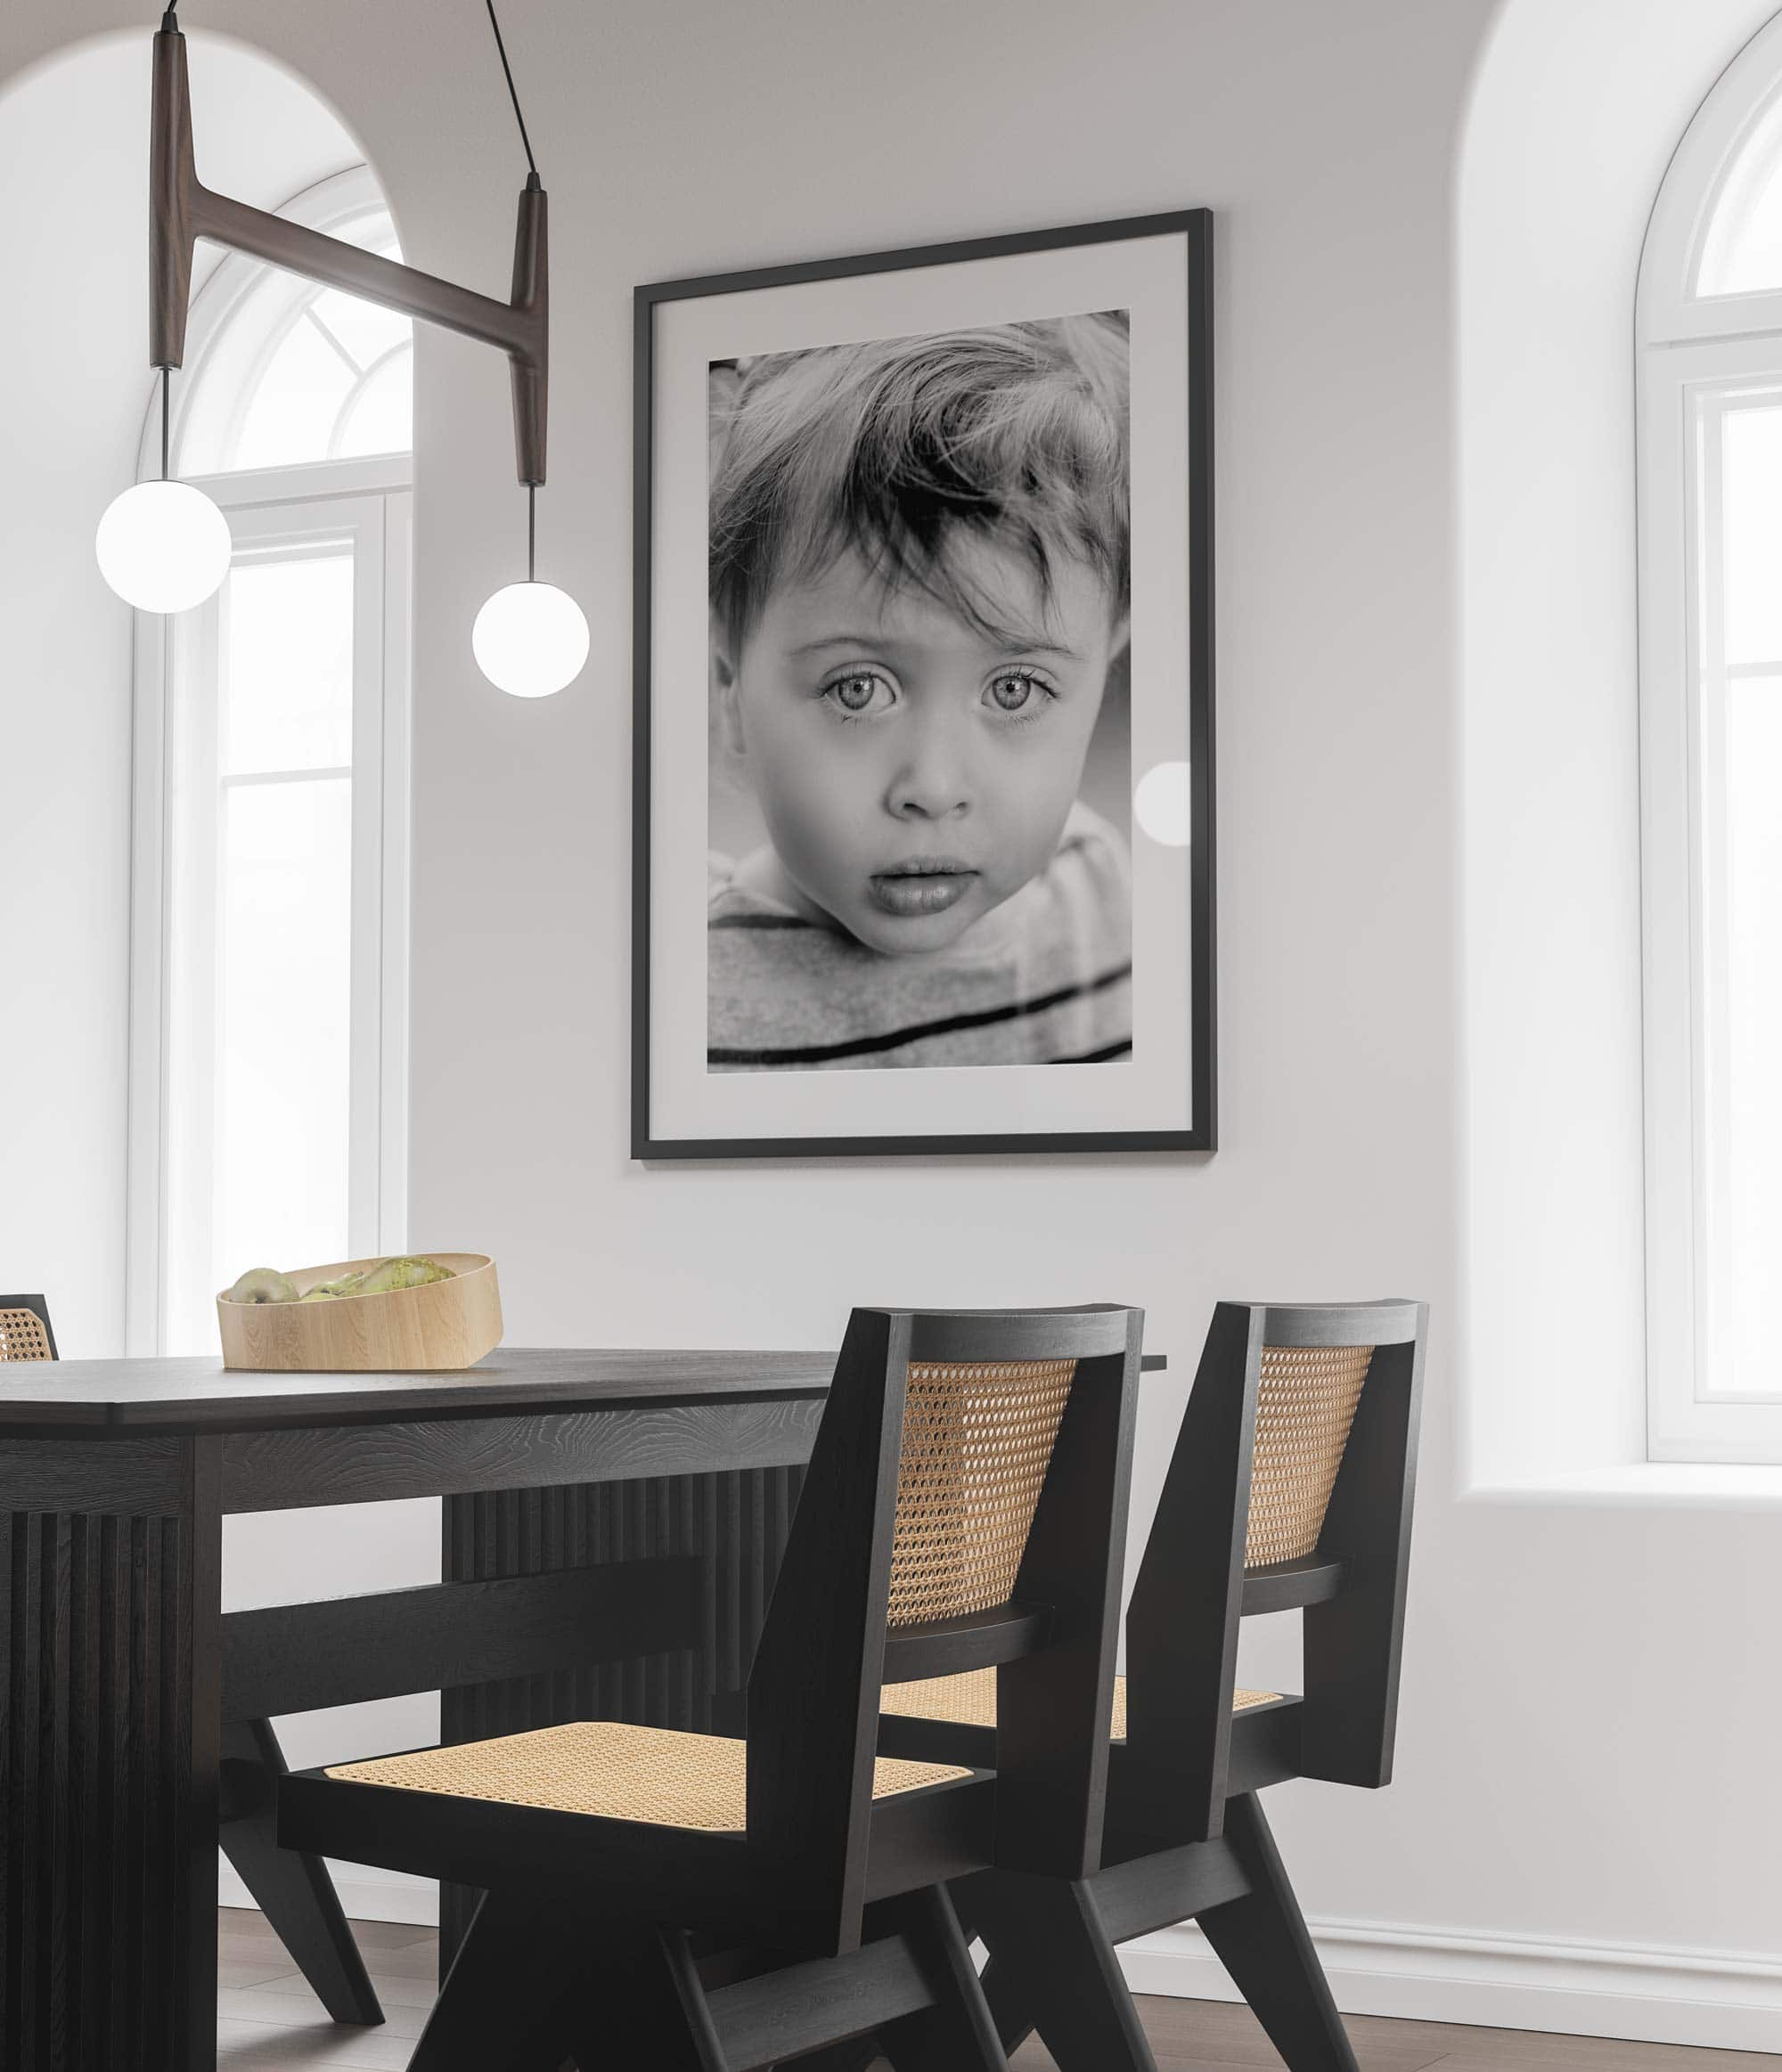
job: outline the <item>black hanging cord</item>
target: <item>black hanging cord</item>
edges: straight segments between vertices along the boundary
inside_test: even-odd
[[[170,367],[164,366],[160,369],[161,385],[161,477],[165,482],[169,477],[169,465]]]
[[[529,184],[535,188],[541,184],[537,170],[493,0],[485,0],[507,86],[529,168]]]
[[[527,582],[535,581],[535,484],[527,484],[528,507]]]

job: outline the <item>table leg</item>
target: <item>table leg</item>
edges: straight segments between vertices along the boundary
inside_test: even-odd
[[[103,1442],[0,1441],[0,2063],[39,2072],[114,2072],[137,2066],[207,2072],[216,2064],[217,1787],[221,1631],[220,1444],[213,1439],[123,1438]]]
[[[695,1647],[561,1674],[477,1685],[443,1694],[441,1742],[456,1743],[579,1719],[595,1718],[709,1732],[715,1697],[745,1685],[805,1470],[793,1466],[451,1497],[445,1504],[443,1570],[447,1581],[478,1580],[654,1556],[700,1554],[708,1564],[702,1630]],[[445,1977],[479,1897],[469,1888],[447,1885],[441,1889],[440,1977]]]

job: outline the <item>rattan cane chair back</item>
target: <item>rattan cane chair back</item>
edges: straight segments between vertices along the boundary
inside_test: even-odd
[[[0,1364],[28,1361],[54,1361],[58,1356],[45,1297],[40,1294],[0,1295]]]
[[[1075,1374],[1075,1359],[993,1363],[911,1362],[906,1384],[887,1610],[887,1625],[897,1627],[991,1610],[1010,1601]]]
[[[1373,1345],[1320,1347],[1263,1345],[1258,1379],[1245,1557],[1247,1570],[1305,1559],[1315,1554],[1374,1350]]]
[[[925,1313],[856,1310],[848,1330],[748,1688],[748,1835],[798,1860],[800,1882],[811,1897],[811,1941],[827,1948],[855,1936],[867,1887],[876,1726],[883,1683],[990,1667],[1029,1725],[998,1750],[993,1860],[1009,1867],[1082,1875],[1099,1860],[1143,1316],[1135,1309],[1097,1308],[1060,1311]]]
[[[1397,1301],[1333,1306],[1221,1304],[1216,1308],[1128,1614],[1128,1745],[1144,1801],[1158,1807],[1169,1837],[1192,1842],[1220,1833],[1228,1790],[1238,1630],[1244,1614],[1297,1608],[1304,1612],[1304,1694],[1296,1708],[1296,1774],[1377,1787],[1391,1777],[1426,1309]]]

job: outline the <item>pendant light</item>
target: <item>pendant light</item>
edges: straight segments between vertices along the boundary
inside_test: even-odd
[[[494,592],[479,609],[472,629],[472,649],[478,666],[492,683],[512,695],[527,698],[550,695],[565,687],[580,673],[589,652],[590,636],[585,616],[567,591],[535,579],[535,492],[528,485],[527,575],[524,581],[512,583]]]
[[[477,616],[471,644],[479,666],[495,686],[524,697],[549,695],[573,681],[586,662],[590,637],[584,615],[568,593],[535,576],[535,492],[545,481],[549,327],[547,208],[493,4],[485,0],[529,169],[519,200],[511,301],[503,303],[204,188],[196,176],[185,44],[171,4],[154,39],[151,160],[151,362],[161,374],[162,476],[119,495],[102,517],[94,544],[102,573],[113,590],[140,609],[167,613],[187,609],[216,592],[228,571],[232,544],[226,521],[214,502],[194,486],[170,479],[168,465],[170,370],[183,363],[194,243],[199,236],[414,318],[432,322],[503,349],[511,367],[518,477],[528,495],[527,576],[495,591]]]
[[[203,601],[219,588],[231,565],[232,540],[226,519],[215,502],[194,486],[168,478],[168,368],[161,368],[161,477],[127,488],[107,507],[97,529],[94,549],[101,571],[110,589],[138,609],[164,614],[182,612]]]

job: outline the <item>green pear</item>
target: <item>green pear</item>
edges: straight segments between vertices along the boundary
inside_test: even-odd
[[[233,1302],[245,1304],[281,1303],[296,1301],[298,1298],[295,1285],[283,1273],[266,1268],[256,1268],[241,1275],[229,1291],[226,1299]]]
[[[300,1299],[306,1301],[349,1296],[364,1292],[363,1284],[366,1277],[367,1269],[359,1269],[342,1276],[331,1282],[321,1284],[308,1290]]]
[[[420,1286],[454,1277],[450,1270],[426,1258],[405,1256],[384,1260],[366,1276],[357,1292],[367,1295]]]

